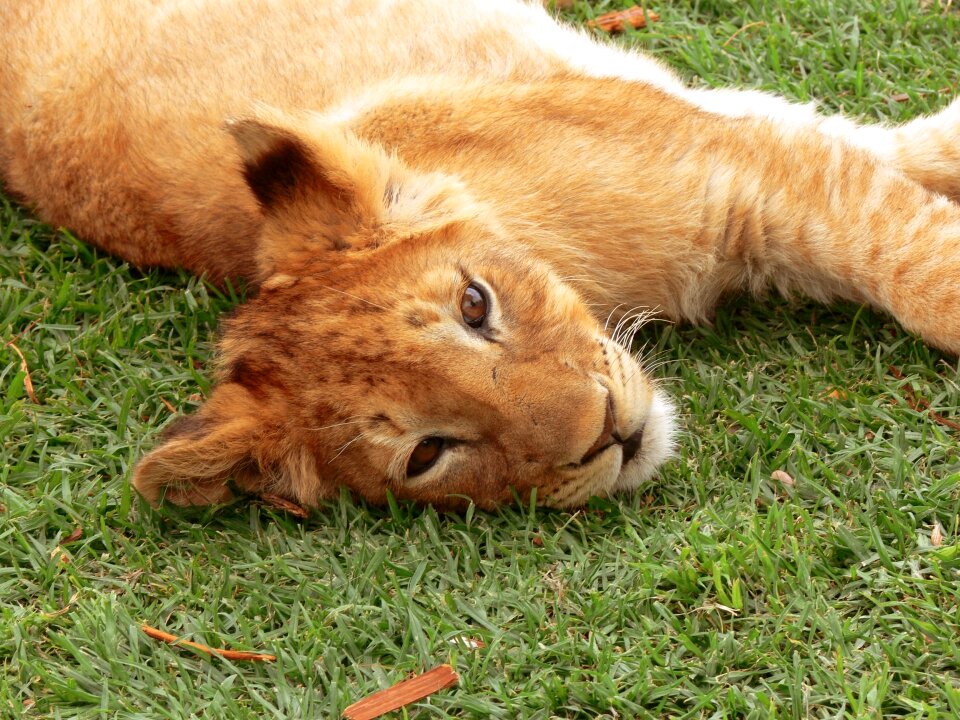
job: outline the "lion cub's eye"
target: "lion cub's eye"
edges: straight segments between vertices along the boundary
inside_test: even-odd
[[[464,292],[460,302],[460,306],[464,322],[471,328],[478,328],[482,326],[486,318],[488,311],[488,302],[486,294],[482,288],[476,283],[471,283]]]
[[[444,438],[438,437],[429,437],[419,442],[412,452],[407,464],[407,477],[414,477],[425,472],[433,466],[440,456],[447,444]]]

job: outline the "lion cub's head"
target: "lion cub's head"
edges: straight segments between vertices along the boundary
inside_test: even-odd
[[[671,408],[628,352],[606,336],[576,293],[526,250],[522,238],[504,237],[491,210],[476,203],[455,179],[436,172],[414,171],[383,151],[316,119],[299,120],[274,115],[232,123],[245,179],[264,212],[260,293],[225,323],[219,381],[202,410],[173,424],[160,446],[138,463],[132,482],[148,500],[190,504],[219,503],[231,497],[231,484],[248,491],[276,493],[310,506],[344,486],[372,502],[384,502],[387,494],[450,507],[472,500],[485,508],[536,491],[537,502],[558,507],[581,505],[590,496],[635,487],[670,453]]]

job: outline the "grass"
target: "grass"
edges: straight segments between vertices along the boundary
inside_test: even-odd
[[[0,336],[22,350],[39,402],[29,400],[19,357],[0,344],[0,717],[334,717],[353,700],[428,667],[450,661],[463,682],[397,717],[542,718],[882,717],[949,718],[960,716],[960,450],[957,434],[907,406],[908,387],[945,415],[956,416],[960,401],[958,363],[924,346],[886,318],[856,307],[738,301],[721,311],[714,328],[652,327],[646,339],[657,346],[684,417],[680,455],[646,491],[570,514],[523,507],[450,516],[404,506],[377,509],[342,498],[302,522],[257,505],[238,504],[216,512],[151,511],[132,494],[127,481],[130,466],[172,416],[167,404],[189,412],[209,386],[206,373],[218,316],[236,301],[181,273],[137,272],[0,200]],[[694,84],[761,87],[868,119],[900,120],[943,106],[957,90],[960,20],[956,12],[902,0],[793,3],[680,1],[656,4],[661,22],[615,41],[647,48],[680,69]],[[141,621],[213,645],[273,652],[276,664],[237,664],[158,644],[138,632]],[[568,15],[579,21],[619,4],[578,2]],[[774,470],[786,470],[794,485],[770,479]],[[934,525],[943,527],[943,545],[930,542]]]

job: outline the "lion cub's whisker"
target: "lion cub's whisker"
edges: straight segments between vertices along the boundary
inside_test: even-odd
[[[319,285],[318,287],[347,296],[364,303],[385,311],[389,311],[389,308],[378,304],[361,297],[336,288],[324,285]]]
[[[607,316],[603,326],[603,330],[604,334],[608,333],[609,326],[612,319],[618,309],[624,305],[624,303],[620,303],[610,310]]]
[[[372,417],[366,417],[358,419],[350,419],[340,422],[317,427],[304,426],[302,429],[309,431],[314,432],[350,425],[363,424],[371,423],[377,421]]]
[[[331,463],[338,458],[353,444],[358,441],[367,436],[367,433],[361,433],[340,447],[338,451],[331,459],[327,461],[327,465]]]

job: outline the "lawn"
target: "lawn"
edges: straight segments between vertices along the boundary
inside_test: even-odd
[[[960,419],[960,374],[956,360],[926,347],[887,318],[858,307],[743,300],[727,305],[711,328],[650,326],[642,339],[657,349],[660,373],[681,407],[684,430],[677,459],[636,496],[596,502],[580,513],[522,507],[450,515],[404,506],[372,508],[343,497],[303,520],[247,502],[212,511],[150,510],[127,484],[131,466],[176,412],[191,412],[207,391],[218,316],[238,301],[184,274],[134,270],[0,200],[0,717],[334,718],[350,701],[445,661],[458,669],[462,682],[397,717],[541,718],[960,717],[960,433],[934,420],[917,402],[925,399],[941,417]],[[932,2],[858,0],[801,2],[676,1],[653,4],[663,19],[652,27],[616,40],[651,50],[701,86],[733,84],[768,89],[863,118],[898,121],[944,106],[958,91],[960,13]],[[208,645],[274,653],[274,664],[235,663],[158,643],[139,632],[142,622]],[[568,16],[580,21],[621,2],[577,3]]]

